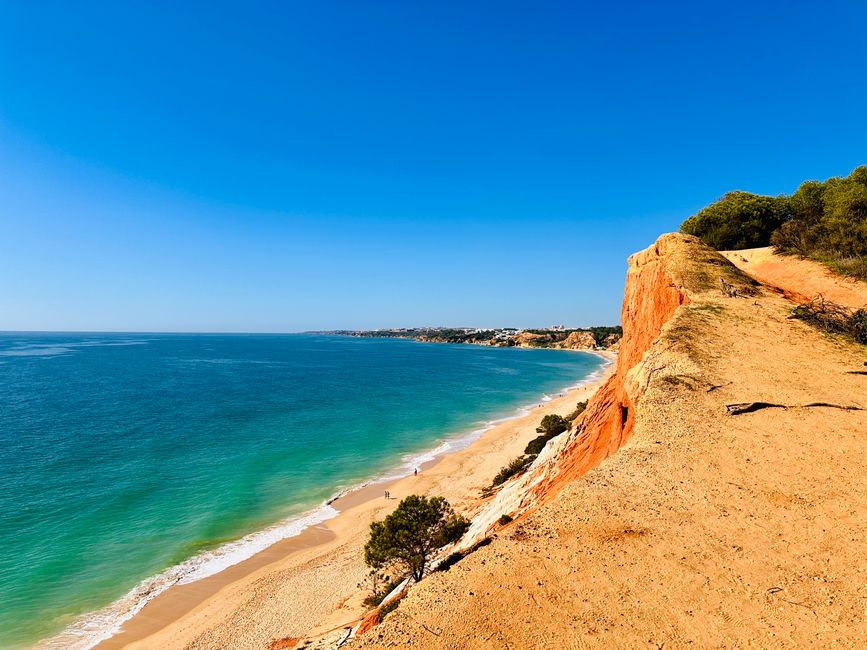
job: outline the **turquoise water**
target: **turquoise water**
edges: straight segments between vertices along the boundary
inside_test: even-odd
[[[193,580],[246,557],[255,550],[334,513],[322,503],[337,492],[374,477],[404,472],[447,438],[479,429],[494,418],[515,415],[518,408],[586,378],[603,363],[595,355],[551,350],[521,350],[312,335],[261,335],[1,334],[0,343],[0,648],[23,647],[67,629],[73,634],[57,645],[86,647],[144,603],[142,591],[174,579]],[[265,532],[226,544],[263,528]]]

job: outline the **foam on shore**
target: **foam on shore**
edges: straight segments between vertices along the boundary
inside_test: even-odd
[[[109,638],[120,631],[123,624],[134,616],[149,602],[172,586],[178,584],[187,584],[208,577],[249,558],[279,541],[296,536],[307,528],[336,517],[340,513],[328,503],[299,516],[290,518],[263,530],[252,533],[212,550],[201,553],[152,577],[145,579],[122,597],[103,609],[81,616],[58,635],[39,644],[39,648],[65,650],[86,650]]]

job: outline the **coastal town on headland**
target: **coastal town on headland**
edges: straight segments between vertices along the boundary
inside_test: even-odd
[[[605,350],[617,352],[623,329],[619,326],[597,326],[586,328],[568,328],[562,324],[553,327],[528,329],[512,328],[470,328],[436,327],[396,328],[365,330],[337,330],[312,333],[369,338],[398,338],[411,339],[419,342],[471,344],[500,347],[514,347],[582,350]]]

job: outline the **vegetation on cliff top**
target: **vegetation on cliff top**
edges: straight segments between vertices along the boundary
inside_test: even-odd
[[[696,235],[717,250],[750,248],[773,245],[778,252],[804,256],[824,263],[837,272],[867,279],[867,166],[859,166],[847,177],[832,177],[823,182],[813,180],[802,183],[794,194],[775,197],[759,195],[741,191],[730,192],[690,217],[681,226],[681,232]]]

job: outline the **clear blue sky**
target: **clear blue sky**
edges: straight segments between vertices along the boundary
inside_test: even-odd
[[[618,321],[626,257],[731,188],[774,194],[793,191],[802,179],[844,174],[867,161],[867,4],[860,2],[593,3],[341,2],[4,2],[0,6],[0,329],[211,331],[275,331],[435,324],[487,326],[612,323]]]

